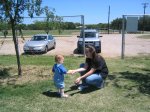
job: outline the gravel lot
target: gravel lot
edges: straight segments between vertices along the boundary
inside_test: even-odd
[[[125,41],[125,56],[135,56],[141,54],[150,54],[150,39],[145,39],[135,38],[141,34],[126,34]],[[105,57],[117,57],[121,56],[121,43],[122,35],[120,34],[104,34],[102,38],[101,37],[102,47],[102,51],[101,55],[102,55]],[[77,41],[78,39],[76,35],[74,35],[70,37],[56,37],[56,49],[51,50],[47,53],[42,55],[54,55],[58,54],[69,55],[79,55],[74,53],[74,52],[77,46]],[[3,45],[1,44],[3,40],[4,39],[0,39],[0,55],[9,55],[7,54],[15,55],[15,51],[13,42],[11,38],[5,40]],[[23,54],[23,47],[24,43],[20,38],[19,41],[19,53],[22,54]],[[26,40],[28,40],[27,38]]]

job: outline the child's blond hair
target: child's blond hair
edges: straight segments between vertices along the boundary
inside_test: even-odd
[[[55,56],[55,62],[59,62],[63,59],[64,59],[63,55],[59,55],[61,54]]]

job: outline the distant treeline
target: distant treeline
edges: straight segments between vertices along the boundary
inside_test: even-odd
[[[81,24],[81,23],[65,22],[50,22],[48,23],[44,21],[34,21],[33,24],[19,24],[17,27],[17,29],[28,30],[46,30],[48,28],[50,30],[58,30],[56,29],[69,30],[80,29],[82,25]],[[138,30],[140,31],[144,29],[146,31],[150,31],[150,16],[146,16],[144,17],[140,17],[138,21]],[[110,21],[109,28],[109,29],[116,30],[121,30],[122,28],[122,18],[116,18],[116,19],[111,22]],[[97,24],[87,24],[85,25],[87,29],[88,28],[93,29],[93,28],[96,29],[103,29],[107,30],[108,28],[108,23],[101,23]],[[0,24],[0,31],[7,30],[11,30],[10,25],[5,22],[1,21]]]

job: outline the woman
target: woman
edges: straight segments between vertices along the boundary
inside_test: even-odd
[[[79,85],[82,80],[82,84],[77,88],[82,91],[83,89],[88,87],[90,85],[96,86],[97,88],[101,88],[103,85],[104,81],[108,74],[108,69],[105,61],[103,57],[97,54],[94,47],[90,46],[86,46],[85,51],[86,57],[85,64],[81,64],[79,69],[71,70],[70,71],[71,74],[74,74],[78,72],[82,75],[75,80],[75,84]]]

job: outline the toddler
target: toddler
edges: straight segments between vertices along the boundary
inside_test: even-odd
[[[58,94],[60,94],[61,98],[67,98],[68,96],[68,95],[64,93],[64,89],[65,85],[64,80],[64,75],[67,74],[67,71],[63,64],[64,60],[64,57],[61,55],[56,55],[55,58],[55,62],[56,62],[53,66],[52,71],[54,74],[54,78],[53,76],[54,83],[56,87],[58,90]]]

